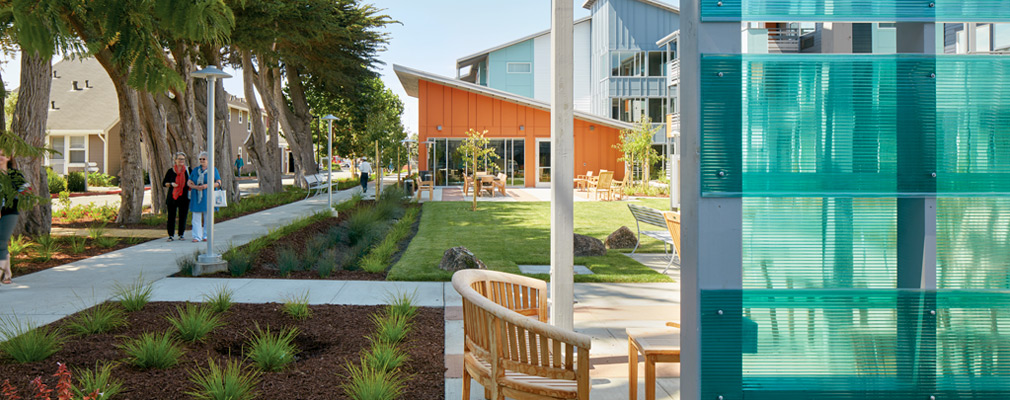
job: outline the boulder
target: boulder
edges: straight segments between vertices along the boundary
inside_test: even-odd
[[[452,272],[464,269],[487,269],[486,265],[480,260],[469,250],[465,247],[461,246],[456,246],[445,251],[439,265],[440,269]]]
[[[638,243],[636,235],[626,226],[622,226],[608,236],[605,242],[606,248],[611,249],[629,249],[634,248]]]
[[[607,252],[605,245],[602,241],[593,237],[578,234],[574,234],[574,256],[578,257],[583,256],[604,256]]]

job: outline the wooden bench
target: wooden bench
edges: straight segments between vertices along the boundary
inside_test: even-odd
[[[464,355],[463,400],[469,399],[471,379],[477,380],[485,389],[485,397],[498,400],[507,397],[518,399],[571,399],[588,400],[590,391],[589,358],[591,340],[589,336],[556,328],[546,323],[548,314],[546,292],[546,282],[532,278],[494,271],[473,269],[458,271],[453,275],[452,285],[462,298],[464,327]]]
[[[429,195],[429,201],[433,201],[434,182],[429,180],[423,180],[423,181],[419,178],[415,178],[416,190],[417,201],[420,201],[422,191],[428,191]]]
[[[640,245],[641,238],[642,234],[664,242],[664,251],[671,253],[670,261],[667,266],[668,269],[678,255],[679,237],[676,244],[671,233],[667,222],[662,211],[648,207],[640,206],[633,204],[627,204],[636,221],[636,227],[638,234],[638,242],[632,252],[633,255]],[[641,224],[646,224],[664,228],[663,230],[645,231],[641,228]],[[667,245],[669,245],[670,250],[667,250]]]
[[[629,346],[629,400],[637,400],[637,383],[639,352],[644,356],[645,372],[645,386],[646,400],[655,400],[655,364],[659,362],[680,362],[680,324],[671,322],[667,324],[670,328],[630,328],[626,330]]]
[[[322,173],[316,174],[303,176],[306,183],[306,187],[308,191],[306,198],[310,197],[313,191],[316,191],[318,195],[324,190],[328,188],[327,175]]]

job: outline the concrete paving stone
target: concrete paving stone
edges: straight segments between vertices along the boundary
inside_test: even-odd
[[[389,298],[399,294],[405,294],[413,297],[413,305],[423,307],[443,307],[443,282],[398,282],[376,281],[347,281],[345,286],[341,289],[331,301],[332,304],[360,305],[378,305],[387,304]]]
[[[592,388],[590,394],[590,400],[624,400],[629,398],[628,385],[628,378],[600,378],[598,379],[592,379]],[[676,398],[671,392],[670,394],[657,378],[656,397],[657,400],[679,400],[679,393]],[[645,390],[644,380],[638,381],[638,398],[645,399],[644,389]]]
[[[463,320],[463,310],[461,306],[445,306],[444,309],[444,319],[448,321]]]
[[[445,348],[445,354],[463,354],[464,342],[463,321],[445,321],[445,340],[444,344]]]
[[[334,304],[333,299],[342,289],[346,285],[345,281],[304,280],[282,279],[257,279],[250,282],[234,292],[233,301],[240,303],[282,303],[289,300],[301,300],[303,296],[307,296],[308,303],[313,305],[328,304]]]
[[[526,274],[549,274],[551,269],[551,265],[517,265],[521,273]],[[593,272],[584,265],[573,265],[573,273],[576,275],[593,275]]]
[[[574,287],[574,294],[579,300],[580,306],[592,305],[609,306],[649,306],[659,304],[679,304],[679,283],[576,283]]]
[[[672,400],[680,400],[680,378],[657,378],[657,384],[665,391],[670,394]]]
[[[461,378],[463,373],[463,367],[464,359],[462,354],[445,354],[445,378]]]
[[[236,293],[243,292],[242,287],[254,281],[250,279],[206,278],[195,279],[190,278],[165,278],[154,283],[152,289],[152,301],[203,301],[204,295],[213,295],[223,288],[233,291],[233,300]]]
[[[446,307],[455,306],[462,306],[462,299],[461,295],[457,292],[450,282],[445,282],[443,286],[444,296],[444,304]]]

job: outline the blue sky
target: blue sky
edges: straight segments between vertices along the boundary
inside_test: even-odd
[[[382,78],[386,86],[398,94],[405,105],[403,123],[406,129],[413,133],[417,133],[418,117],[417,99],[406,95],[392,68],[393,63],[445,76],[455,77],[455,60],[460,58],[530,34],[549,29],[551,14],[551,0],[516,0],[500,1],[478,0],[471,1],[451,0],[372,0],[374,6],[385,9],[385,13],[402,23],[390,27],[391,38],[387,51],[380,54],[380,59],[387,64],[381,68]],[[588,16],[589,12],[581,7],[583,0],[574,0],[575,19]]]

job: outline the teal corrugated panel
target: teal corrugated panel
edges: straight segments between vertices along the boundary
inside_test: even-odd
[[[701,84],[701,175],[703,197],[747,196],[752,197],[915,197],[942,194],[965,196],[1010,196],[1010,57],[988,56],[850,55],[749,55],[702,55]]]
[[[736,291],[712,290],[701,293],[701,332],[702,398],[787,400],[794,399],[882,399],[1003,399],[1010,398],[1010,291],[939,291],[850,289],[846,290],[758,290]]]
[[[743,198],[743,287],[768,289],[817,288],[894,288],[896,284],[896,254],[897,208],[895,199],[877,198]]]
[[[1003,22],[1010,21],[1010,1],[1005,0],[807,0],[704,0],[700,2],[701,12],[701,20],[707,22],[730,21],[784,21],[807,22]]]
[[[946,289],[1010,289],[1010,198],[991,199],[967,198],[942,198],[937,200],[937,273],[938,287]]]

